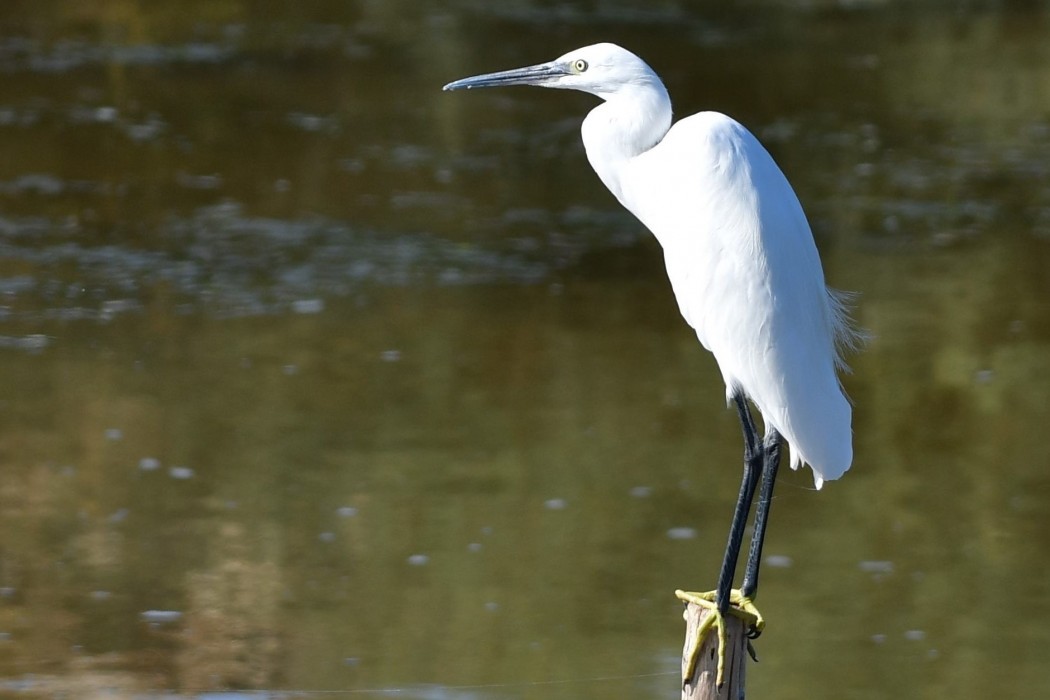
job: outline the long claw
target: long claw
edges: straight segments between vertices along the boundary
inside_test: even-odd
[[[689,651],[683,675],[683,684],[688,682],[692,678],[699,660],[699,653],[706,635],[713,626],[718,630],[718,655],[716,681],[718,687],[722,686],[724,679],[726,636],[724,620],[715,601],[716,591],[702,592],[690,592],[675,590],[676,597],[685,602],[692,603],[711,611],[704,619],[697,631],[692,647]],[[730,595],[730,607],[728,612],[744,621],[749,638],[757,637],[764,628],[764,619],[750,599],[743,596],[739,590],[733,589]]]

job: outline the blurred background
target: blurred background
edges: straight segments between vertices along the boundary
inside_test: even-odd
[[[741,438],[714,362],[678,315],[657,243],[606,192],[585,161],[577,127],[595,99],[583,94],[521,89],[444,94],[441,85],[466,75],[539,62],[597,40],[615,41],[642,55],[665,80],[680,115],[714,108],[751,127],[782,165],[808,211],[830,284],[859,292],[854,316],[874,337],[844,382],[856,405],[854,470],[815,493],[810,472],[783,473],[772,515],[760,603],[769,623],[747,682],[755,699],[1050,697],[1050,474],[1045,431],[1050,415],[1050,10],[1045,2],[562,0],[301,0],[292,4],[254,0],[6,0],[0,17],[0,697],[352,697],[386,693],[409,698],[676,698],[683,627],[673,589],[713,587],[739,482]]]

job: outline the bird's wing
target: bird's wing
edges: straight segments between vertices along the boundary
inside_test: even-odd
[[[840,477],[852,461],[851,411],[836,378],[836,311],[827,290],[812,234],[798,199],[772,157],[746,129],[727,116],[706,111],[678,122],[655,148],[634,159],[624,180],[623,202],[658,237],[664,249],[668,273],[683,316],[719,363],[729,394],[741,388],[760,408],[768,426],[775,427],[791,444],[793,466],[808,462],[820,480]]]

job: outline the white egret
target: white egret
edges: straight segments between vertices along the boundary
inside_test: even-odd
[[[680,597],[715,609],[710,618],[720,634],[719,684],[724,654],[723,616],[732,604],[749,625],[749,636],[757,636],[764,623],[751,602],[756,597],[762,546],[783,441],[788,445],[791,467],[809,464],[817,487],[844,474],[852,462],[851,408],[836,375],[844,367],[839,350],[855,341],[839,294],[827,288],[812,234],[799,200],[777,164],[756,138],[738,122],[718,112],[702,112],[673,123],[670,96],[656,73],[636,55],[614,44],[603,43],[577,49],[547,63],[460,79],[443,87],[448,90],[524,84],[584,91],[604,100],[583,119],[582,136],[589,162],[610,192],[656,236],[664,251],[667,272],[681,312],[703,346],[714,355],[725,382],[727,401],[736,405],[744,432],[744,473],[717,588],[709,593],[678,593]],[[731,589],[746,521],[761,480],[754,530],[740,590]],[[748,398],[761,411],[766,427],[761,440],[748,407]]]

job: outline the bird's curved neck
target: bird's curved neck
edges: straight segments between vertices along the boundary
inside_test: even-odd
[[[582,136],[589,162],[607,187],[621,202],[620,171],[629,160],[647,151],[658,143],[670,129],[672,112],[670,98],[661,82],[633,85],[604,97],[605,102],[592,110],[585,119],[582,128]]]

